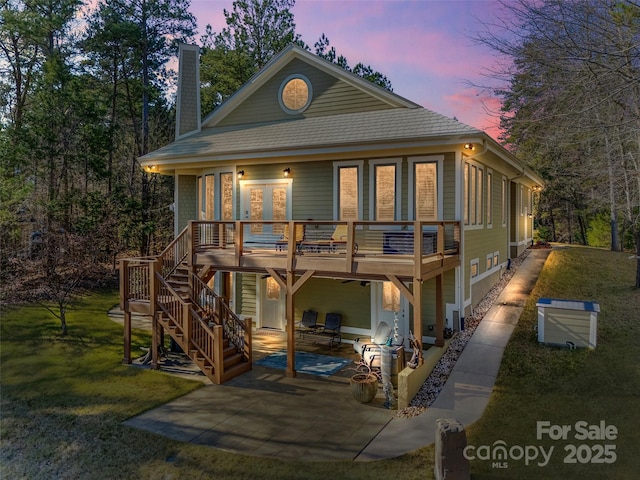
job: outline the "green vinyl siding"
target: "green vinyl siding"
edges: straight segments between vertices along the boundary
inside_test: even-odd
[[[333,76],[326,73],[300,60],[294,60],[256,91],[245,102],[240,105],[221,122],[218,126],[226,126],[262,122],[284,121],[297,118],[341,114],[391,108],[389,105]],[[294,74],[301,74],[307,77],[311,83],[313,96],[310,106],[301,114],[293,115],[286,113],[281,109],[278,97],[280,86],[285,79]]]
[[[333,166],[332,162],[313,162],[315,163],[291,164],[293,181],[292,190],[292,206],[293,218],[299,220],[305,220],[309,219],[320,220],[331,220],[333,216]]]
[[[255,317],[257,314],[257,289],[256,274],[236,274],[236,304],[235,312],[238,314],[251,316]]]
[[[456,198],[457,194],[456,189],[456,172],[455,153],[446,153],[443,165],[444,172],[443,173],[443,220],[456,220]]]
[[[342,314],[342,327],[371,329],[371,290],[369,284],[363,287],[358,281],[344,283],[340,280],[320,278],[312,278],[304,284],[295,296],[295,320],[301,319],[303,310],[313,310],[318,312],[318,322],[323,324],[326,313],[333,312]]]
[[[190,175],[178,175],[175,177],[176,189],[176,206],[177,210],[176,227],[176,233],[181,232],[187,225],[190,220],[197,219],[197,177]]]
[[[422,302],[422,324],[424,336],[435,336],[435,326],[433,331],[429,331],[429,325],[435,325],[436,321],[436,299],[435,295],[436,289],[436,282],[434,278],[423,283]],[[443,273],[443,296],[444,294],[443,308],[448,303],[455,303],[455,271],[451,270]],[[413,318],[413,310],[411,306],[411,314]],[[443,311],[443,316],[447,313]]]
[[[333,216],[333,162],[314,162],[312,163],[287,163],[243,165],[238,166],[238,170],[245,170],[244,180],[258,181],[263,180],[278,180],[283,178],[283,168],[290,168],[292,184],[292,220],[305,220],[309,219],[320,220],[331,220]],[[237,204],[240,209],[240,203],[241,188],[237,188]],[[238,218],[243,218],[241,211]]]

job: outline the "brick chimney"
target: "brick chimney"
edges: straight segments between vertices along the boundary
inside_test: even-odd
[[[199,54],[199,49],[198,45],[179,44],[179,51],[178,84],[177,92],[176,111],[176,140],[200,131],[201,127],[200,100]]]

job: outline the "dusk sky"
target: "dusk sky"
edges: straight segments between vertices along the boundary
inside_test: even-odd
[[[344,55],[351,66],[361,62],[383,73],[391,81],[394,92],[425,107],[485,131],[493,136],[497,136],[497,118],[486,111],[498,108],[498,101],[468,83],[485,84],[489,81],[482,73],[495,62],[492,52],[485,47],[476,45],[469,37],[483,27],[478,21],[491,20],[491,14],[498,14],[498,6],[492,0],[416,0],[412,1],[384,0],[298,0],[292,10],[297,31],[311,48],[323,33],[327,36],[338,54]],[[199,29],[198,39],[209,23],[217,33],[226,25],[223,10],[232,11],[233,0],[191,0],[191,11],[197,18]]]

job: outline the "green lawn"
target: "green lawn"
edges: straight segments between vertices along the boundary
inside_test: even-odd
[[[203,384],[160,373],[122,365],[122,327],[108,319],[106,313],[117,301],[117,292],[91,295],[77,303],[68,313],[69,336],[59,337],[59,322],[42,307],[23,307],[2,312],[0,362],[1,369],[0,478],[13,479],[170,479],[255,479],[346,478],[389,479],[402,470],[408,479],[432,479],[433,449],[428,447],[399,459],[371,463],[351,462],[309,463],[245,457],[209,448],[182,443],[120,425],[123,420],[198,388]],[[150,337],[143,332],[134,332],[133,351],[150,344]]]
[[[123,420],[198,388],[200,384],[161,373],[122,366],[122,328],[108,319],[105,312],[118,301],[115,292],[95,294],[76,303],[68,315],[69,336],[60,338],[58,321],[40,307],[30,306],[4,311],[0,322],[1,412],[0,478],[67,479],[183,478],[188,479],[298,479],[302,478],[431,479],[433,468],[433,446],[396,459],[369,463],[349,462],[311,463],[244,457],[209,448],[185,444],[120,425]],[[470,445],[483,446],[502,440],[509,446],[542,446],[555,449],[549,466],[543,467],[509,459],[506,469],[492,468],[491,461],[472,461],[473,478],[546,479],[636,478],[640,467],[640,416],[637,411],[640,406],[640,292],[632,288],[634,263],[626,255],[591,249],[571,248],[552,252],[506,352],[494,394],[484,417],[468,429]],[[593,351],[556,349],[538,345],[533,327],[536,323],[535,303],[539,296],[597,300],[601,305],[597,348]],[[553,441],[536,439],[536,421],[572,426],[580,420],[596,425],[602,420],[618,429],[617,440],[605,442],[615,445],[616,461],[612,464],[563,464],[566,443],[606,444],[599,441]],[[134,349],[151,343],[147,334],[137,331],[133,338]]]
[[[472,460],[473,478],[543,479],[636,479],[640,470],[640,291],[633,288],[635,262],[626,254],[586,248],[570,248],[553,251],[548,259],[514,333],[506,349],[496,386],[487,410],[481,420],[468,429],[468,444],[476,446],[491,445],[502,439],[509,449],[514,446],[544,446],[546,452],[554,446],[548,466],[537,466],[542,457],[525,466],[525,460],[508,460],[505,469],[493,468],[490,460]],[[541,297],[591,300],[599,302],[601,309],[598,319],[598,344],[595,350],[570,350],[539,345],[534,327],[537,323],[536,300]],[[576,439],[576,421],[598,426],[601,421],[616,427],[618,434],[615,440]],[[553,425],[567,425],[571,427],[566,440],[537,439],[537,423],[546,421]],[[614,463],[596,463],[602,452],[598,445],[613,445],[616,457]],[[564,463],[564,459],[572,453],[571,445],[580,450],[575,463]]]

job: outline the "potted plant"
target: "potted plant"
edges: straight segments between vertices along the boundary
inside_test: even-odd
[[[378,391],[379,373],[373,371],[370,367],[364,360],[360,360],[356,365],[354,369],[357,373],[350,378],[350,386],[353,397],[361,403],[370,403],[375,397]]]

